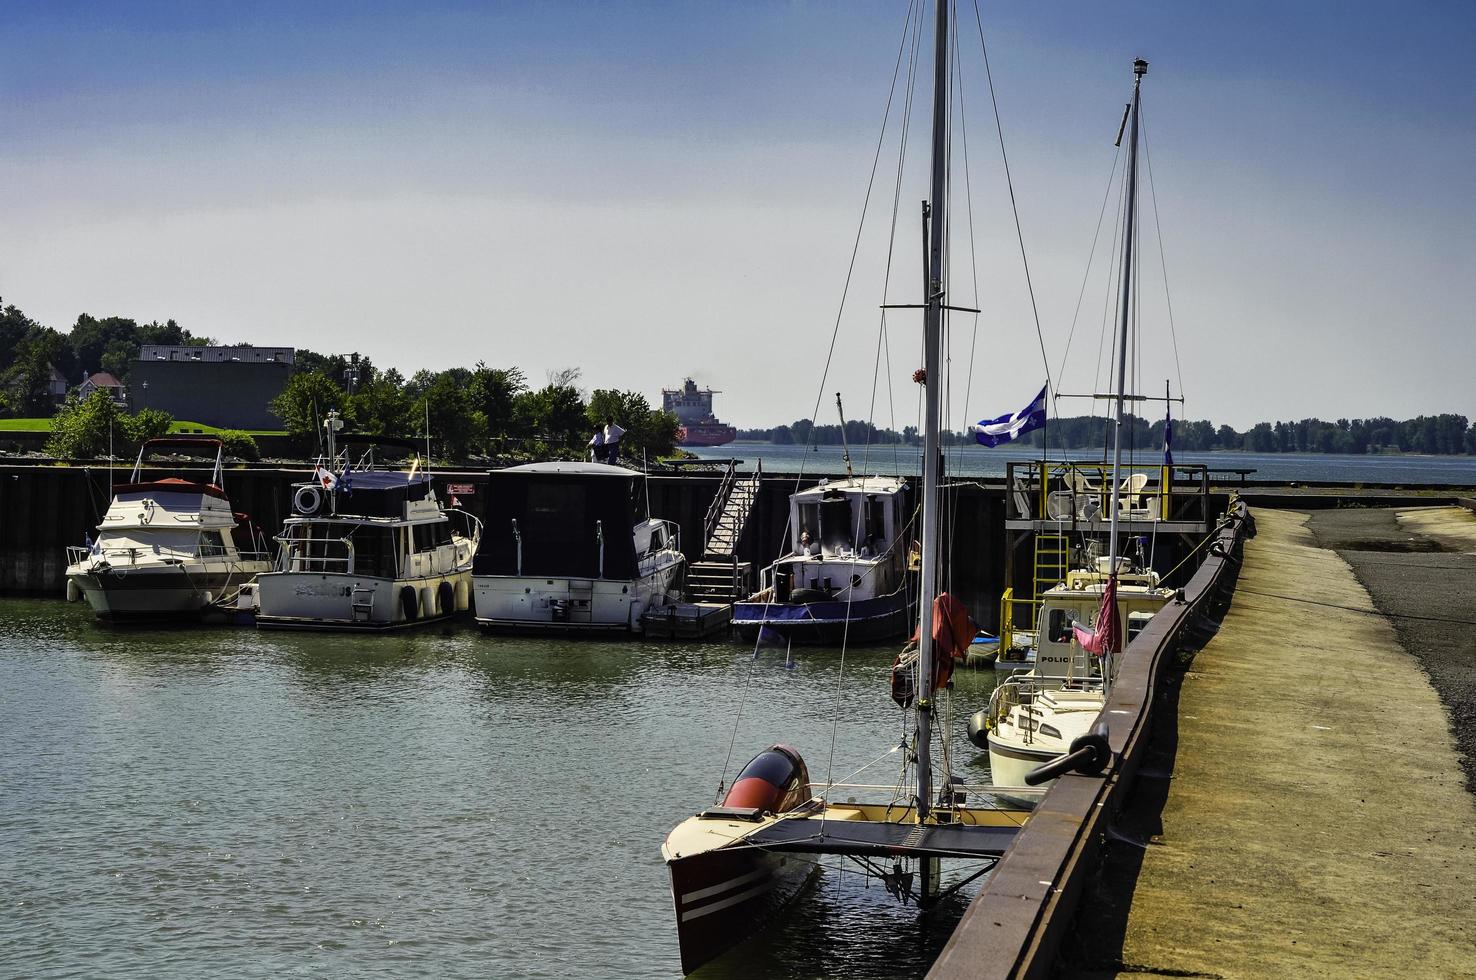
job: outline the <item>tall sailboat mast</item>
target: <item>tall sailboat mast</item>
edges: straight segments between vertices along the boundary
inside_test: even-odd
[[[932,130],[931,217],[928,264],[929,268],[924,323],[925,371],[925,403],[922,520],[922,575],[920,597],[916,763],[917,769],[917,815],[919,823],[927,819],[932,797],[930,752],[933,669],[932,604],[938,592],[939,514],[940,353],[944,306],[946,298],[947,175],[950,67],[949,62],[949,0],[936,0],[935,66]]]
[[[1127,197],[1124,224],[1124,248],[1121,266],[1121,311],[1114,427],[1114,449],[1110,503],[1109,554],[1108,575],[1116,578],[1119,552],[1118,536],[1121,478],[1122,436],[1125,399],[1128,335],[1131,322],[1131,309],[1133,273],[1133,251],[1135,224],[1141,80],[1148,67],[1146,60],[1138,59],[1134,63],[1134,81],[1127,174]],[[1104,684],[1110,688],[1112,670],[1104,670]]]

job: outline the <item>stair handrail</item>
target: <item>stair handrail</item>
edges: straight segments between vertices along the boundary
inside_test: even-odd
[[[730,458],[716,494],[705,515],[703,545],[705,550],[710,540],[731,492],[735,481],[737,460]]]

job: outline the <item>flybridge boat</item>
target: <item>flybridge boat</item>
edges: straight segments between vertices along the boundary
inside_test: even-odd
[[[527,632],[614,633],[641,632],[641,613],[678,593],[685,565],[676,524],[650,516],[644,475],[617,465],[554,462],[522,465],[489,473],[486,516],[488,529],[474,568],[476,622],[486,629]]]
[[[790,496],[789,551],[763,571],[760,591],[734,606],[733,625],[750,640],[762,629],[771,629],[783,636],[799,642],[834,643],[845,637],[860,641],[900,636],[908,626],[910,605],[904,539],[906,483],[899,479],[876,476],[829,481]]]
[[[223,443],[213,438],[170,437],[148,440],[142,446],[128,482],[114,487],[111,504],[97,528],[97,539],[85,547],[68,547],[67,599],[85,598],[100,619],[111,621],[195,616],[271,567],[264,542],[244,514],[236,514],[223,488]],[[147,457],[165,451],[215,457],[208,481],[181,474],[147,481],[142,475]]]
[[[417,459],[407,472],[374,468],[372,449],[356,462],[334,450],[340,420],[331,412],[325,425],[329,434],[329,454],[318,462],[312,479],[294,486],[293,513],[278,536],[279,552],[275,569],[258,576],[255,588],[256,625],[267,628],[381,630],[408,627],[444,619],[469,608],[471,565],[482,528],[476,518],[456,508],[443,508],[432,486],[430,475],[420,470]],[[402,441],[377,437],[349,437],[345,440],[400,445]]]

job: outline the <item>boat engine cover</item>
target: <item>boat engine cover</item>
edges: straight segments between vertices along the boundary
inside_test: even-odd
[[[722,802],[723,807],[756,809],[769,812],[786,812],[801,805],[811,797],[810,784],[806,765],[797,751],[784,745],[774,745],[754,757],[739,773]]]

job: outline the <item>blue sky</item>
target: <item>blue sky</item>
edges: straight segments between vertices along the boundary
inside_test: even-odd
[[[83,312],[167,318],[221,339],[361,352],[407,371],[475,362],[523,366],[532,378],[577,364],[587,385],[658,391],[690,374],[724,391],[718,412],[739,425],[766,425],[807,416],[815,403],[907,6],[896,3],[652,4],[8,4],[0,6],[0,214],[0,295],[59,329]],[[1188,413],[1242,426],[1260,419],[1476,411],[1473,391],[1476,228],[1476,8],[1457,3],[1135,4],[980,4],[1052,371],[1060,363],[1114,153],[1112,142],[1137,55],[1153,63],[1143,94]],[[955,322],[955,423],[1020,407],[1043,374],[1000,169],[970,4],[961,8],[961,53],[980,308],[973,384],[963,398],[973,323]],[[915,422],[916,322],[890,318],[891,369],[872,392],[895,148],[888,146],[826,391],[843,390],[851,414],[898,426]],[[1142,379],[1152,388],[1174,378],[1156,240],[1144,237]],[[1093,386],[1106,280],[1093,273],[1061,388]],[[892,302],[914,299],[920,166],[901,188]],[[955,209],[954,299],[970,302],[966,216]]]

